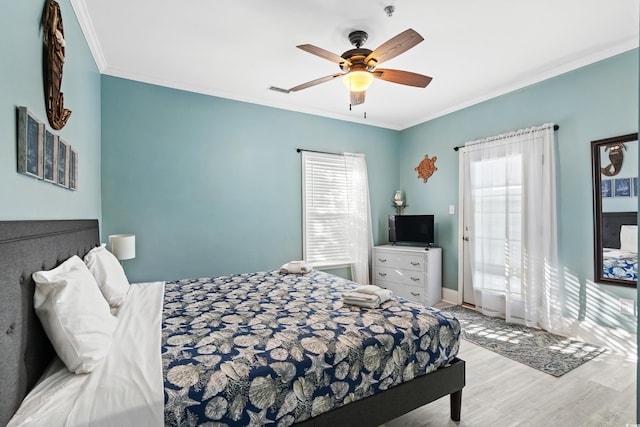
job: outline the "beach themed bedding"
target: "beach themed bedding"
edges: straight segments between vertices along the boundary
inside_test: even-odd
[[[460,326],[457,320],[439,311],[400,299],[392,299],[373,309],[344,305],[340,293],[355,289],[354,283],[323,272],[313,271],[307,274],[282,274],[276,271],[170,282],[165,285],[162,356],[165,387],[165,425],[226,425],[230,426],[265,425],[288,426],[430,372],[452,361],[458,350]]]
[[[636,252],[627,251],[618,249],[604,248],[603,253],[603,276],[608,278],[637,281],[638,261]]]
[[[142,426],[237,426],[260,425],[287,426],[382,391],[448,364],[458,352],[460,325],[451,315],[394,297],[374,309],[343,304],[342,293],[357,288],[355,283],[318,271],[302,274],[285,274],[274,272],[131,285],[123,305],[115,311],[117,322],[110,349],[103,362],[89,374],[74,374],[59,360],[54,361],[41,381],[27,396],[9,424],[13,427],[37,425],[56,426],[90,425],[95,426],[131,425]]]

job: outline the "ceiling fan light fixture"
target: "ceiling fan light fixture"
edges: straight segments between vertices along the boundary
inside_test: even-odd
[[[353,92],[359,92],[367,90],[373,81],[374,79],[373,75],[367,71],[357,70],[347,73],[343,78],[343,83],[347,89]]]

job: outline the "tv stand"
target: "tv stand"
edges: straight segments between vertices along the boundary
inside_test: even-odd
[[[409,300],[421,303],[427,306],[433,306],[441,300],[442,286],[442,249],[438,247],[408,246],[391,244],[387,245],[375,246],[373,254],[373,278],[374,284],[391,290],[394,294],[405,298]]]

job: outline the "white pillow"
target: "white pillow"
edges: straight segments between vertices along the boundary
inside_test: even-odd
[[[621,227],[620,236],[621,250],[630,252],[637,253],[638,249],[637,238],[637,225],[622,225]]]
[[[107,250],[104,244],[91,250],[87,254],[84,258],[85,263],[96,280],[101,291],[108,303],[113,307],[119,307],[124,301],[129,288],[130,284],[121,265],[115,256]]]
[[[108,353],[117,320],[110,313],[109,305],[103,297],[93,276],[78,256],[73,256],[53,270],[35,272],[32,276],[36,284],[34,296],[34,308],[44,328],[58,355],[70,371],[77,374],[91,372]]]

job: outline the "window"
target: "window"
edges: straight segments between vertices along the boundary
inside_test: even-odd
[[[506,288],[505,276],[509,277],[510,284],[509,291],[515,298],[521,298],[522,258],[522,240],[523,198],[522,171],[523,159],[520,153],[503,154],[501,153],[490,159],[485,158],[470,160],[470,179],[469,188],[473,210],[476,254],[482,254],[483,289],[503,292]]]
[[[347,183],[347,164],[343,155],[337,155],[302,151],[303,214],[303,254],[305,261],[317,267],[333,267],[349,265],[353,262],[350,253],[349,230],[349,213]]]
[[[332,268],[346,266],[351,267],[351,277],[353,281],[362,284],[369,284],[371,251],[373,243],[367,172],[365,156],[361,154],[348,154],[340,155],[302,151],[303,211],[303,249],[305,261],[318,268]]]

